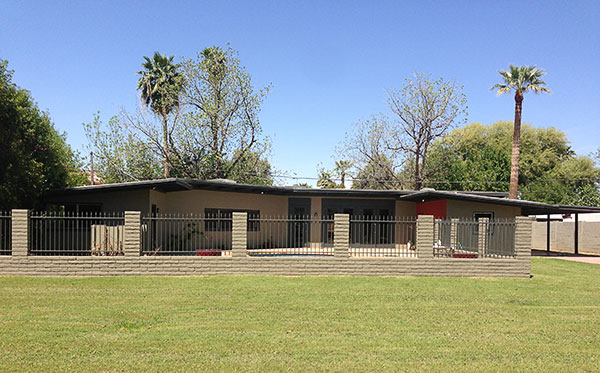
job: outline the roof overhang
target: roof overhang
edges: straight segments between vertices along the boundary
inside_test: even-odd
[[[472,194],[461,192],[424,190],[400,197],[401,200],[405,200],[417,202],[421,202],[444,199],[468,201],[475,202],[509,206],[520,207],[523,215],[560,214],[583,213],[600,213],[600,208],[596,207],[575,206],[563,205],[557,205],[524,200],[518,200],[494,197],[478,194]]]

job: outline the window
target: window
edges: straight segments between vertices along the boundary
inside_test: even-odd
[[[487,218],[489,222],[492,222],[494,217],[494,213],[492,212],[476,212],[474,213],[473,214],[474,220],[478,221],[483,218]],[[479,226],[475,224],[474,229],[474,234],[478,234],[478,230]],[[492,235],[493,233],[493,229],[492,225],[489,225],[489,231]]]
[[[207,208],[205,210],[205,231],[232,231],[232,216],[233,212],[244,212],[248,213],[248,222],[247,231],[260,231],[260,222],[257,220],[260,219],[260,211],[258,210],[221,209]]]

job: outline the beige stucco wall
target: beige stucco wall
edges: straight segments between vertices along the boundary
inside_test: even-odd
[[[268,217],[287,215],[288,203],[288,196],[265,195],[246,193],[239,193],[212,191],[195,190],[164,193],[152,193],[150,196],[150,204],[156,204],[160,209],[162,213],[204,213],[204,209],[209,208],[238,209],[243,209],[260,210],[261,216]]]
[[[149,213],[149,190],[139,190],[137,191],[115,192],[81,194],[77,194],[56,198],[62,204],[72,203],[75,204],[98,204],[102,205],[102,211],[107,212],[121,212],[126,210],[135,211],[139,211],[143,214]],[[53,200],[49,200],[48,203],[52,204]]]
[[[415,202],[403,201],[396,201],[395,206],[395,213],[396,217],[402,218],[403,217],[416,217],[416,204]]]
[[[473,218],[473,214],[476,212],[494,212],[494,219],[506,219],[513,218],[521,215],[521,207],[497,205],[475,202],[452,200],[447,200],[447,218]]]
[[[550,242],[551,250],[574,252],[574,222],[551,222],[550,235]],[[585,222],[579,221],[579,252],[600,253],[600,222]],[[546,235],[547,233],[546,222],[534,222],[532,230],[532,248],[537,249],[546,250]]]

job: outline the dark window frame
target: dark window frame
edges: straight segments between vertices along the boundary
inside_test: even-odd
[[[204,225],[204,230],[207,232],[228,232],[232,231],[232,216],[234,212],[246,212],[248,215],[247,231],[252,232],[256,232],[260,231],[260,210],[240,209],[205,208],[204,212],[206,217]],[[251,222],[250,219],[254,219]]]

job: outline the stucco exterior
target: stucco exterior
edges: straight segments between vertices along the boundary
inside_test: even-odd
[[[475,213],[480,213],[493,212],[494,216],[494,219],[506,219],[513,218],[521,215],[521,207],[500,205],[485,203],[465,201],[455,200],[447,200],[447,218],[462,218],[473,219]]]

